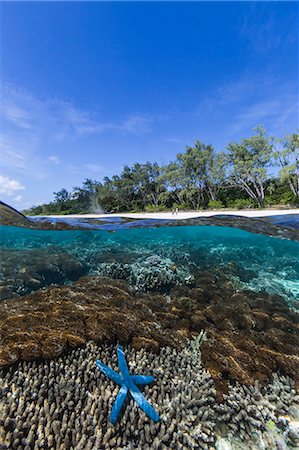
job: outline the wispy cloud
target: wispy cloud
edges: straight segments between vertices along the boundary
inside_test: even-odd
[[[251,48],[257,53],[264,54],[270,50],[277,49],[284,43],[292,44],[298,40],[297,31],[296,17],[288,16],[286,17],[274,15],[270,10],[266,2],[251,2],[250,6],[251,12],[244,15],[242,27],[240,29],[240,37],[246,40]],[[294,4],[294,14],[297,14],[296,7]]]
[[[94,163],[88,163],[86,164],[85,165],[86,169],[88,169],[88,171],[95,173],[101,173],[103,171],[103,167],[101,165]]]
[[[217,86],[203,98],[196,110],[196,117],[200,120],[205,120],[208,116],[210,121],[217,123],[219,120],[219,126],[223,127],[221,134],[228,138],[251,129],[260,123],[264,124],[269,130],[269,131],[278,135],[290,132],[290,128],[295,129],[298,122],[298,85],[289,83],[287,84],[280,79],[276,79],[275,75],[267,74],[260,75],[257,73],[253,75],[245,74],[238,79],[232,79]],[[228,117],[224,121],[223,117]]]
[[[30,92],[3,81],[0,85],[2,103],[0,107],[1,132],[0,137],[1,167],[4,174],[13,178],[18,177],[30,177],[32,182],[44,180],[54,176],[58,166],[63,167],[70,173],[85,174],[89,172],[98,173],[103,171],[102,166],[97,163],[90,162],[77,167],[74,162],[62,157],[64,145],[66,150],[66,155],[71,155],[70,146],[76,139],[76,145],[88,146],[88,138],[106,133],[122,135],[140,135],[152,132],[155,122],[159,120],[159,116],[144,114],[131,114],[111,120],[102,120],[97,112],[81,110],[73,104],[57,98],[42,98]]]
[[[50,155],[48,159],[48,160],[54,164],[59,164],[60,162],[60,160],[58,156],[54,155]]]
[[[106,175],[106,171],[103,166],[100,165],[96,163],[86,163],[78,166],[79,165],[71,164],[67,164],[66,167],[67,172],[75,175],[79,175],[84,178],[90,178],[91,176],[95,176],[99,177],[101,175],[105,172],[105,176]]]
[[[182,139],[177,138],[173,137],[167,137],[163,140],[166,142],[172,143],[175,144],[181,144],[183,143]]]
[[[133,133],[141,134],[151,132],[153,124],[158,116],[143,114],[131,114],[113,121],[105,120],[101,120],[95,111],[85,111],[78,108],[72,104],[58,99],[47,98],[41,99],[29,92],[12,86],[8,84],[1,83],[2,99],[2,104],[0,112],[0,117],[2,121],[8,125],[13,125],[20,129],[33,131],[38,134],[44,133],[45,129],[53,131],[53,137],[60,138],[66,134],[73,133],[79,135],[103,133],[109,131]]]

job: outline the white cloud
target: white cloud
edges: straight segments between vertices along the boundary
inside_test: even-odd
[[[14,197],[14,201],[18,202],[18,203],[22,201],[23,199],[24,198],[20,195],[16,195],[18,196]]]
[[[11,121],[17,126],[21,128],[27,129],[31,129],[32,127],[30,120],[31,119],[30,114],[26,111],[14,104],[10,104],[9,102],[4,102],[3,107],[3,111],[4,115],[7,119]]]
[[[15,194],[16,192],[20,190],[24,190],[26,188],[19,181],[2,175],[0,175],[0,194],[3,194],[7,196],[11,196]]]
[[[54,155],[50,155],[52,156],[49,156],[48,160],[53,163],[55,164],[59,164],[60,162],[59,158],[57,157],[59,156]]]
[[[175,144],[182,144],[183,141],[181,139],[169,137],[167,138],[165,138],[164,141]]]
[[[101,165],[92,163],[87,163],[89,164],[85,164],[85,167],[91,172],[93,172],[98,173],[103,171],[103,167]]]

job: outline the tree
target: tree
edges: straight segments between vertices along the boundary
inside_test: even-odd
[[[135,163],[132,168],[132,181],[134,188],[135,195],[142,201],[143,205],[147,205],[148,204],[158,206],[161,193],[165,191],[165,187],[163,179],[161,176],[162,174],[162,170],[159,166],[157,162],[150,163],[152,162],[148,161],[144,164]]]
[[[217,154],[212,145],[207,145],[197,140],[193,147],[187,146],[185,153],[178,153],[176,162],[168,166],[167,173],[171,184],[175,189],[179,189],[178,197],[182,199],[186,202],[190,202],[193,207],[197,209],[201,206],[207,206],[209,200],[217,200],[219,191],[222,187],[225,175],[225,160],[221,154]]]
[[[56,192],[54,192],[54,202],[58,203],[62,203],[70,199],[70,193],[64,188],[63,187],[60,191]]]
[[[275,140],[273,137],[274,153],[274,157],[280,167],[279,175],[282,182],[287,182],[292,192],[295,197],[299,197],[299,134],[292,134],[284,137],[284,138]]]
[[[269,139],[266,135],[263,127],[259,126],[256,129],[257,134],[247,139],[242,139],[240,143],[233,142],[228,145],[226,158],[228,165],[229,175],[229,179],[232,185],[239,186],[260,206],[263,206],[265,195],[265,184],[267,177],[267,169],[271,163],[272,151],[272,145]]]
[[[96,197],[97,187],[99,183],[98,181],[86,178],[81,188],[76,186],[73,189],[72,198],[76,203],[80,211],[84,211],[91,209],[96,210],[97,208]]]

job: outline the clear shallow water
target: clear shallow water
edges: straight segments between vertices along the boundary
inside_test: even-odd
[[[37,223],[42,222],[49,221],[55,224],[55,223],[64,222],[72,226],[76,226],[80,225],[85,228],[108,230],[114,230],[138,227],[148,227],[168,224],[172,221],[165,219],[127,219],[120,217],[86,218],[76,218],[62,217],[53,218],[45,216],[36,216],[29,218]],[[262,219],[272,224],[286,227],[295,230],[299,230],[299,214],[285,214],[287,215],[270,216]],[[256,222],[260,218],[251,218],[252,223]],[[216,215],[211,218],[224,217],[221,215]],[[225,216],[230,218],[234,218],[234,216]]]
[[[236,228],[209,226],[191,226],[127,229],[122,229],[117,221],[117,231],[113,221],[113,231],[91,230],[46,231],[14,227],[1,227],[1,241],[3,250],[1,283],[4,287],[8,283],[13,292],[21,295],[52,283],[59,284],[71,282],[83,274],[103,275],[124,279],[137,291],[156,291],[167,294],[174,285],[192,285],[195,276],[198,271],[207,271],[218,277],[223,277],[231,281],[237,291],[247,289],[281,295],[293,306],[299,299],[299,242],[255,234]],[[48,259],[52,264],[50,269],[40,269]],[[25,279],[28,272],[32,280],[41,278],[40,283]],[[74,264],[73,275],[72,270],[73,261],[80,263],[81,270]]]
[[[58,447],[72,435],[73,444],[64,448],[107,448],[116,448],[116,438],[120,443],[119,448],[148,448],[148,442],[165,442],[165,448],[230,448],[234,450],[260,448],[269,449],[294,448],[292,431],[289,425],[281,431],[280,416],[289,416],[299,406],[294,388],[298,350],[296,326],[299,291],[299,242],[291,239],[287,231],[284,239],[224,226],[171,226],[152,228],[153,221],[125,222],[120,219],[100,224],[107,229],[71,230],[39,230],[5,226],[1,227],[1,297],[8,300],[1,303],[0,363],[10,363],[16,359],[52,358],[48,361],[22,362],[0,373],[1,395],[6,448],[16,448],[16,435],[33,448],[52,427],[54,436],[47,448]],[[182,329],[186,334],[205,331],[203,344],[199,350],[196,339],[178,351],[169,347],[162,349],[158,355],[126,347],[125,351],[134,373],[151,374],[156,377],[155,383],[144,391],[163,419],[155,425],[130,404],[125,405],[119,425],[113,429],[107,422],[112,406],[111,382],[95,373],[95,359],[100,360],[117,370],[115,345],[111,346],[102,342],[111,333],[114,341],[140,339],[142,344],[171,336],[181,336]],[[83,275],[104,276],[126,280],[133,289],[143,294],[135,296],[120,283],[88,276],[77,284],[71,284]],[[81,348],[60,354],[70,337]],[[253,381],[272,373],[274,377],[268,380],[265,386]],[[215,394],[222,392],[226,382],[228,391],[219,404]],[[265,292],[282,296],[292,309],[275,296],[267,296]],[[70,284],[64,289],[46,288],[52,285]],[[145,442],[142,433],[146,428],[152,435]],[[31,429],[25,419],[34,412]],[[42,288],[39,292],[23,300],[22,296]],[[119,317],[119,304],[127,312]],[[138,311],[145,311],[144,317],[140,312],[136,325],[134,321]],[[101,340],[98,346],[86,339]],[[249,289],[254,293],[234,294]],[[183,310],[182,316],[177,315],[177,306]],[[119,290],[125,298],[120,304]]]
[[[288,215],[282,215],[272,216],[268,218],[273,224],[284,226],[289,227],[287,228],[299,229],[299,214],[292,214]]]

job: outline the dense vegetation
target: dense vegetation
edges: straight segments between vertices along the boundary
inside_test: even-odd
[[[53,202],[31,208],[25,213],[38,215],[53,214],[86,213],[92,211],[116,212],[133,211],[154,211],[172,209],[238,208],[263,207],[275,205],[299,205],[299,134],[294,134],[279,138],[268,136],[264,128],[260,126],[255,129],[255,134],[238,142],[230,142],[225,152],[216,152],[213,146],[197,141],[193,147],[186,147],[184,152],[177,154],[176,159],[161,168],[156,162],[136,163],[131,167],[125,166],[120,174],[104,178],[101,182],[87,178],[80,187],[74,187],[71,193],[64,189],[54,193],[55,197]]]

